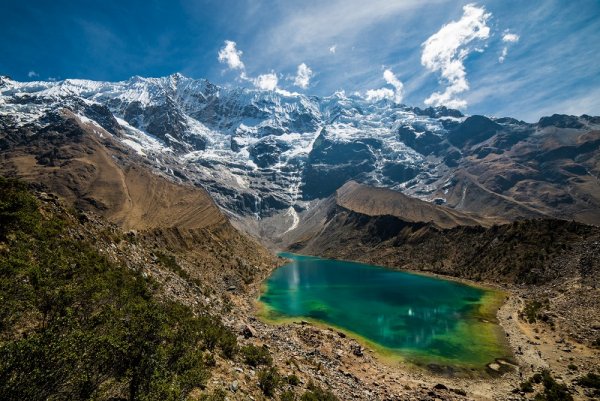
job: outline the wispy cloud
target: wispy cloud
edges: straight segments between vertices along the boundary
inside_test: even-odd
[[[396,76],[391,70],[387,69],[384,72],[383,76],[387,84],[388,84],[394,87],[394,101],[397,103],[401,103],[403,99],[403,95],[404,85]]]
[[[237,45],[235,41],[225,40],[225,46],[219,50],[218,54],[218,58],[219,62],[227,64],[228,68],[235,70],[235,69],[244,70],[245,66],[241,59],[243,52],[237,49]]]
[[[443,105],[454,108],[466,108],[467,101],[456,96],[470,89],[463,60],[475,49],[469,46],[473,41],[489,39],[490,29],[486,23],[491,16],[484,8],[471,4],[463,7],[463,15],[460,20],[451,22],[441,28],[438,32],[431,36],[422,44],[423,48],[421,62],[424,67],[433,72],[440,72],[441,82],[447,86],[443,92],[434,92],[425,100],[425,104],[437,106]]]
[[[313,73],[312,69],[304,63],[300,63],[302,64],[298,65],[297,72],[294,82],[295,85],[303,89],[307,89],[310,83]]]
[[[593,98],[582,96],[585,92],[597,87],[600,81],[598,73],[599,56],[589,44],[598,34],[600,7],[568,5],[552,0],[542,5],[523,4],[520,13],[514,13],[514,3],[489,2],[466,6],[444,0],[436,1],[436,7],[428,0],[422,3],[411,1],[401,4],[376,0],[377,10],[356,0],[334,0],[330,3],[308,0],[305,4],[281,2],[277,7],[257,6],[260,15],[267,13],[277,18],[258,24],[241,25],[235,36],[244,38],[244,47],[240,45],[241,39],[227,38],[237,42],[236,50],[243,50],[240,60],[244,63],[249,80],[243,82],[253,87],[259,74],[275,73],[278,79],[276,90],[292,89],[297,76],[298,65],[304,63],[319,74],[310,78],[307,92],[325,96],[343,88],[348,93],[358,92],[373,99],[396,99],[396,88],[381,77],[385,69],[378,69],[377,65],[384,65],[398,76],[403,84],[402,103],[417,104],[425,99],[434,100],[431,94],[454,95],[438,101],[442,104],[469,108],[470,113],[511,116],[532,121],[547,110],[562,111],[552,105],[566,106],[565,99],[573,99],[573,108],[593,114],[586,106],[594,103]],[[448,46],[455,57],[437,59],[448,61],[444,66],[458,67],[458,73],[450,76],[461,78],[456,81],[446,78],[449,68],[432,69],[422,64],[425,43],[446,27],[465,20],[467,7],[481,10],[479,21],[485,29],[475,35],[471,30],[461,36],[451,31],[460,39],[457,46]],[[558,11],[567,17],[559,21],[554,18]],[[216,66],[213,78],[218,81],[220,69]],[[214,58],[222,44],[212,51]],[[337,6],[339,13],[331,13]],[[242,70],[234,70],[237,77]]]
[[[30,70],[27,75],[30,78],[35,78],[39,77],[39,74],[36,72],[32,70]]]
[[[339,44],[338,39],[348,40],[353,37],[362,35],[365,30],[370,28],[384,20],[391,20],[408,11],[425,7],[432,3],[439,3],[445,0],[406,0],[400,1],[378,0],[371,0],[368,4],[361,0],[335,0],[328,2],[308,2],[312,6],[307,6],[303,3],[290,3],[284,7],[284,14],[279,19],[279,23],[271,29],[264,31],[265,36],[271,38],[269,49],[273,52],[281,55],[285,52],[302,55],[310,49],[321,48],[331,52],[331,43]]]
[[[515,43],[519,41],[520,37],[519,35],[513,33],[507,32],[503,35],[502,40],[503,42],[508,43]]]
[[[366,91],[365,96],[366,100],[371,101],[377,101],[385,99],[389,99],[394,101],[396,103],[401,103],[403,99],[404,91],[404,85],[396,76],[390,69],[386,69],[383,74],[383,78],[387,84],[392,86],[394,89],[387,88],[371,89]]]
[[[505,61],[506,57],[508,54],[508,44],[511,44],[516,43],[520,40],[520,36],[514,33],[512,33],[507,30],[503,34],[502,38],[502,42],[506,44],[505,45],[502,50],[500,57],[498,59],[499,62],[502,63]]]

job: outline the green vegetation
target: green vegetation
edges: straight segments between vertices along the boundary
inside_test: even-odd
[[[534,392],[534,389],[531,380],[527,380],[529,381],[522,382],[520,385],[520,389],[521,391],[526,393],[530,393]]]
[[[300,379],[294,374],[292,374],[286,377],[286,381],[289,385],[294,386],[296,386],[300,384]]]
[[[287,390],[283,392],[280,397],[280,401],[295,401],[296,399],[295,393],[294,392],[290,390]]]
[[[589,388],[594,389],[594,395],[596,396],[600,396],[600,375],[597,374],[592,372],[590,372],[585,376],[583,377],[578,380],[579,385]]]
[[[535,323],[538,319],[547,322],[549,321],[548,317],[544,314],[541,311],[548,306],[548,300],[541,301],[537,300],[532,300],[534,301],[527,302],[521,314],[521,317],[530,323]]]
[[[572,401],[573,399],[565,385],[557,383],[548,370],[544,370],[540,373],[536,373],[528,380],[520,384],[519,390],[526,393],[533,393],[535,390],[533,385],[542,383],[544,388],[543,392],[541,392],[535,395],[534,400],[539,401]]]
[[[264,346],[258,347],[251,344],[241,348],[241,354],[243,357],[245,363],[253,367],[257,367],[261,365],[265,365],[270,366],[272,363],[272,358],[270,355],[269,350]]]
[[[301,396],[301,401],[339,401],[337,397],[334,394],[327,390],[323,390],[323,389],[316,385],[311,381],[308,386],[308,390]]]
[[[544,392],[536,394],[534,400],[539,401],[572,401],[573,399],[569,393],[566,385],[557,383],[548,370],[544,370],[539,374],[534,375],[533,381],[537,383],[540,377],[544,387]]]
[[[172,271],[188,282],[190,282],[200,286],[199,280],[192,278],[188,272],[179,265],[175,256],[161,251],[155,251],[154,255],[159,263],[164,267]]]
[[[282,380],[280,375],[276,367],[270,367],[262,369],[258,372],[258,379],[259,387],[265,395],[270,397],[274,395],[275,391],[280,384]]]
[[[166,400],[184,400],[194,388],[203,388],[210,375],[210,366],[215,365],[211,351],[219,350],[227,357],[233,357],[237,348],[235,337],[218,319],[207,315],[195,316],[189,308],[173,302],[160,302],[152,296],[157,284],[126,267],[111,263],[88,242],[74,240],[69,234],[76,229],[76,219],[62,212],[41,211],[37,201],[23,183],[0,178],[0,330],[0,400],[85,400],[89,399]],[[224,399],[215,393],[208,400]]]
[[[225,390],[221,389],[216,389],[210,394],[208,394],[200,396],[199,401],[225,401],[227,398],[227,394]]]

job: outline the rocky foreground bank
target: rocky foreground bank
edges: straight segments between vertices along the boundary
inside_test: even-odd
[[[251,243],[227,230],[216,230],[210,227],[191,231],[169,230],[126,231],[91,212],[81,212],[66,207],[54,196],[38,192],[36,203],[28,202],[28,212],[44,221],[58,215],[64,227],[61,236],[69,244],[85,244],[123,272],[131,271],[133,282],[143,281],[148,286],[144,297],[153,299],[150,307],[159,309],[166,305],[183,305],[194,317],[211,316],[210,330],[204,328],[197,344],[185,342],[187,347],[201,351],[196,356],[202,369],[195,381],[181,381],[183,377],[163,368],[164,379],[183,386],[187,399],[204,400],[335,400],[512,400],[531,399],[539,394],[538,399],[592,399],[595,395],[593,374],[600,359],[593,336],[600,327],[596,323],[599,300],[597,287],[585,278],[598,274],[593,261],[599,247],[582,246],[577,263],[565,258],[565,271],[578,271],[581,261],[592,260],[592,274],[571,275],[536,286],[511,283],[494,283],[509,292],[510,297],[498,312],[498,320],[504,329],[513,348],[516,367],[505,361],[492,361],[484,373],[465,375],[445,367],[418,368],[406,363],[390,364],[355,340],[334,329],[301,322],[273,326],[257,319],[256,301],[262,281],[282,262],[258,248],[251,250]],[[43,319],[36,312],[22,315],[17,325],[5,325],[0,340],[0,350],[24,340],[31,341],[46,330]],[[112,372],[114,378],[98,377],[97,382],[90,382],[99,399],[128,399],[128,370]],[[0,243],[0,257],[9,257],[19,246],[18,238],[9,233]],[[4,360],[0,372],[14,384],[30,377],[14,375],[14,366]],[[79,268],[76,263],[65,266],[77,276]],[[165,337],[162,347],[180,337]],[[181,330],[173,319],[169,330]],[[231,249],[243,251],[232,258]],[[84,314],[79,324],[89,324]],[[101,301],[96,307],[101,311],[105,304]],[[87,298],[92,292],[84,292],[79,295]],[[548,374],[537,380],[535,374]],[[159,390],[174,389],[166,385]],[[77,384],[67,380],[69,387]]]

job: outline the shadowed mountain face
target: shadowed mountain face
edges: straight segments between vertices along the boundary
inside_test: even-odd
[[[70,113],[100,140],[122,149],[120,161],[133,160],[173,181],[204,187],[219,206],[245,228],[255,232],[267,232],[272,239],[292,228],[298,216],[351,180],[372,186],[386,188],[457,210],[505,220],[547,216],[600,224],[600,117],[553,115],[532,124],[509,118],[490,118],[483,116],[465,116],[458,111],[444,108],[413,108],[386,101],[368,102],[359,97],[339,94],[324,98],[282,94],[266,91],[220,88],[204,80],[193,80],[177,74],[162,78],[135,78],[117,83],[76,80],[20,83],[0,77],[0,147],[6,159],[14,158],[15,147],[26,139],[40,148],[37,163],[56,163],[64,152],[78,143],[77,135],[64,139],[59,152],[50,145],[56,140],[52,135],[61,113]],[[88,179],[94,174],[85,163],[80,161],[76,175]],[[127,213],[126,198],[109,200],[119,204],[124,217]],[[113,157],[106,165],[118,162]],[[25,158],[20,163],[33,163]]]
[[[368,187],[351,182],[347,184],[304,216],[298,228],[285,236],[289,251],[338,259],[355,260],[403,269],[422,270],[477,280],[532,284],[541,284],[585,270],[592,280],[597,280],[599,271],[596,261],[591,264],[587,255],[598,251],[600,228],[574,222],[552,219],[534,219],[512,222],[497,221],[435,205],[388,190]]]

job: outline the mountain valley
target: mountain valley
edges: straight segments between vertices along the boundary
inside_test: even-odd
[[[0,257],[7,258],[22,244],[50,241],[20,227],[28,221],[15,199],[34,197],[30,212],[43,222],[58,215],[67,229],[58,236],[85,245],[137,280],[147,279],[152,302],[182,304],[194,316],[211,316],[223,324],[221,338],[235,338],[235,352],[228,353],[226,344],[201,347],[210,374],[191,388],[177,377],[160,378],[182,389],[178,399],[275,399],[456,400],[519,400],[553,392],[579,400],[593,398],[599,390],[581,383],[597,374],[600,349],[600,117],[552,115],[532,124],[506,117],[471,116],[443,107],[423,109],[341,93],[326,97],[222,87],[176,74],[161,78],[134,77],[121,83],[80,80],[21,82],[0,76],[0,174],[3,178],[0,212],[9,235],[0,234]],[[280,251],[362,262],[491,288],[507,295],[493,322],[503,328],[515,356],[509,360],[491,361],[479,371],[465,372],[446,364],[417,367],[405,362],[393,364],[353,336],[326,325],[303,320],[276,326],[259,319],[257,300],[271,271],[288,262],[275,254]],[[36,291],[27,289],[35,302],[20,304],[27,319],[0,325],[0,351],[7,342],[16,347],[46,330]],[[129,374],[101,369],[97,379],[86,381],[98,399],[136,399],[127,389]],[[0,362],[0,378],[9,377],[12,392],[24,378],[12,375]],[[3,275],[2,290],[10,293],[11,275]],[[77,272],[78,260],[65,259],[62,263]],[[164,394],[148,392],[148,399],[167,399]],[[73,376],[64,377],[64,387],[75,386]],[[16,215],[20,220],[16,228],[7,223]],[[104,314],[102,301],[93,312]],[[58,314],[77,308],[77,301]]]

